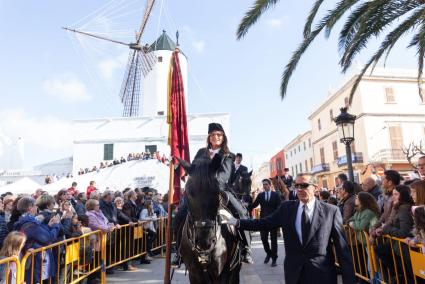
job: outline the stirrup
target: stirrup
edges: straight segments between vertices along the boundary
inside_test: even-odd
[[[179,252],[177,251],[173,258],[172,262],[171,263],[171,267],[176,268],[180,268],[181,266],[181,264],[182,260]]]

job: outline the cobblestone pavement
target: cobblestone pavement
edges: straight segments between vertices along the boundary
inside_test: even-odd
[[[279,257],[277,261],[278,265],[277,267],[272,267],[268,264],[263,263],[265,255],[260,238],[259,233],[254,233],[253,235],[252,248],[254,264],[243,264],[241,272],[241,283],[246,284],[260,284],[264,283],[271,284],[279,284],[284,283],[283,264],[283,259],[284,251],[282,238],[279,238],[278,245],[278,253]],[[151,264],[137,265],[140,270],[129,272],[121,271],[117,269],[113,275],[107,275],[107,283],[117,284],[126,283],[163,283],[164,267],[165,259],[160,257],[156,257]],[[184,284],[189,283],[188,277],[185,274],[184,268],[175,271],[172,281],[173,284]]]

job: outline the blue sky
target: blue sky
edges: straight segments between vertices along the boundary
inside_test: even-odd
[[[282,1],[262,17],[243,40],[237,42],[235,32],[239,21],[253,1],[224,1],[164,0],[161,17],[159,17],[161,0],[157,0],[154,12],[144,36],[145,41],[152,43],[164,28],[173,39],[176,28],[180,33],[180,43],[189,61],[189,105],[191,113],[231,112],[231,150],[245,154],[245,164],[256,167],[269,158],[297,135],[309,129],[308,116],[317,105],[326,98],[330,89],[338,87],[344,78],[338,69],[337,28],[328,41],[322,35],[303,58],[290,83],[287,97],[282,101],[279,96],[280,74],[301,39],[304,20],[313,1],[308,0],[292,1]],[[84,27],[98,31],[110,31],[115,38],[130,41],[139,22],[145,1],[115,0],[116,7],[98,18],[89,15],[110,1],[95,0],[53,1],[0,0],[0,92],[2,100],[0,106],[0,129],[11,138],[23,136],[25,140],[25,165],[30,166],[72,155],[72,135],[68,130],[73,119],[114,116],[120,116],[122,107],[117,99],[128,51],[125,47],[85,40],[80,43],[61,28],[63,26]],[[415,68],[414,50],[405,50],[405,42],[396,48],[386,66],[401,68]],[[371,47],[358,58],[360,65],[376,46],[373,41]]]

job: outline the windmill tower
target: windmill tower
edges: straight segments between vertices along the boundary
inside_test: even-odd
[[[142,79],[142,83],[141,112],[142,116],[159,116],[167,114],[168,83],[172,53],[176,49],[177,45],[168,35],[165,30],[159,37],[159,38],[151,44],[147,54],[155,56],[156,63],[151,71]],[[185,89],[186,110],[188,110],[187,97],[188,99],[187,90],[188,90],[187,85],[187,60],[185,55],[181,52],[179,54],[180,65]]]

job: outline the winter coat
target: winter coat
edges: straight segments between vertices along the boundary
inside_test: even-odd
[[[123,209],[122,210],[124,214],[130,218],[133,222],[137,222],[139,218],[139,213],[140,211],[136,203],[130,200],[123,205]]]
[[[112,202],[108,203],[103,200],[100,200],[99,202],[100,208],[103,214],[108,220],[109,222],[114,224],[118,224],[117,214],[117,210],[115,206]]]
[[[6,237],[8,233],[8,228],[6,223],[5,218],[4,212],[0,212],[0,248],[2,247],[4,240]]]
[[[89,228],[94,231],[99,230],[103,231],[104,232],[111,232],[115,224],[108,222],[108,220],[101,211],[91,210],[90,210],[86,212],[87,217],[88,215],[89,223]]]
[[[35,249],[52,244],[57,239],[60,229],[60,224],[55,224],[51,226],[44,225],[32,215],[24,213],[14,225],[14,230],[23,232],[27,238],[24,248],[23,255],[29,248]],[[40,283],[41,268],[43,260],[46,261],[50,261],[49,270],[47,273],[47,277],[54,277],[56,273],[56,263],[51,250],[47,250],[43,259],[41,253],[37,253],[34,258],[34,268],[33,277],[31,280],[31,270],[26,268],[25,279],[26,283]]]
[[[343,200],[338,204],[339,209],[340,207],[341,214],[343,218],[343,224],[348,224],[349,219],[353,216],[356,210],[355,209],[355,195],[352,195]]]
[[[129,217],[124,213],[122,209],[117,209],[117,219],[119,224],[122,225],[128,224],[132,221],[130,217]]]
[[[377,221],[377,215],[372,210],[368,209],[364,209],[362,210],[356,211],[354,215],[349,219],[348,223],[353,222],[353,229],[357,231],[368,231],[370,226],[374,224],[373,223]]]
[[[156,232],[154,221],[158,220],[157,219],[157,217],[155,213],[154,213],[151,215],[149,214],[147,209],[143,209],[140,214],[140,220],[145,221],[149,221],[144,224],[144,228],[146,229],[150,229],[151,231]]]
[[[393,211],[389,220],[383,227],[382,234],[387,234],[394,237],[401,238],[405,238],[411,235],[411,230],[412,232],[414,222],[411,213],[411,204],[401,204],[397,209],[393,207]]]
[[[80,201],[77,201],[74,207],[75,210],[77,215],[85,215],[86,211],[85,205]]]

